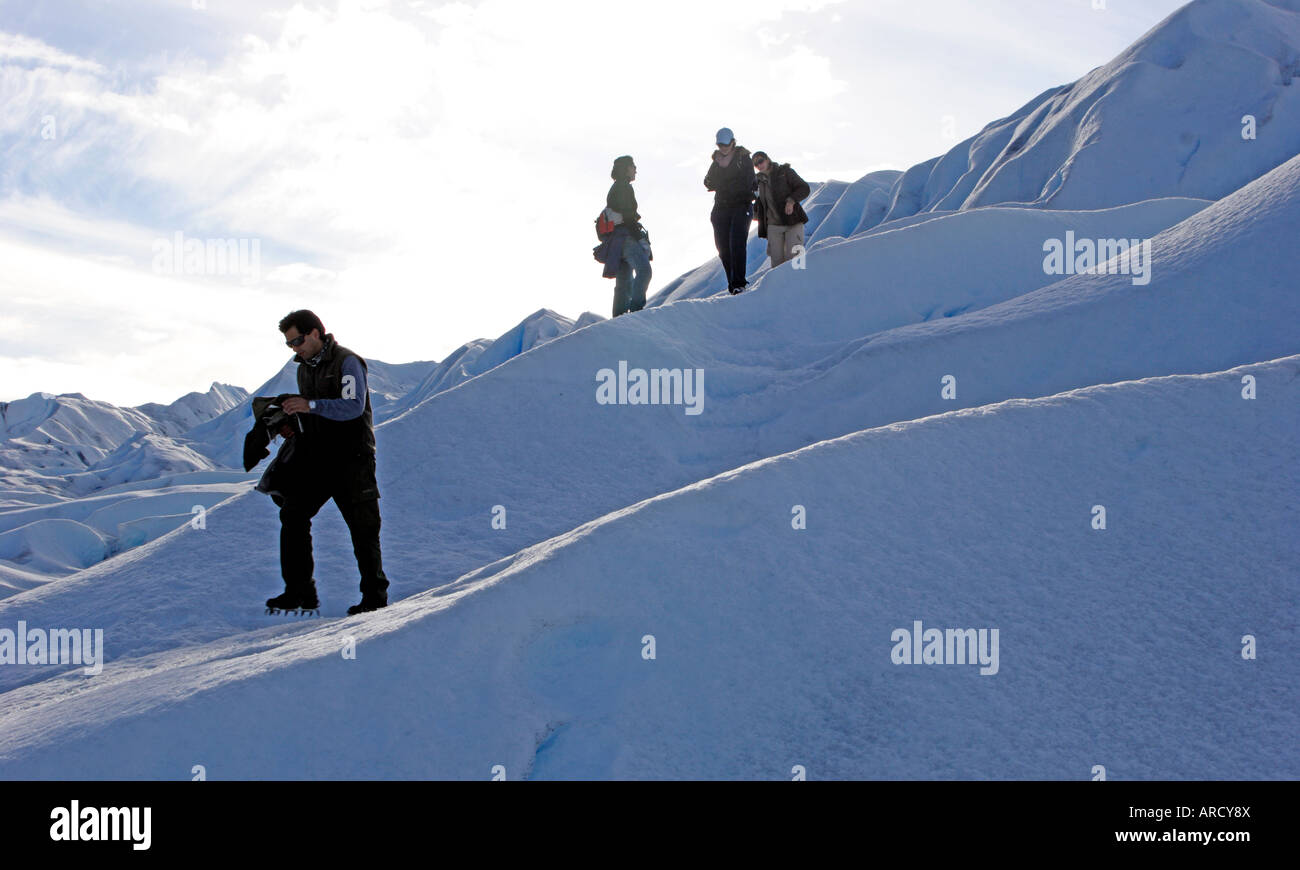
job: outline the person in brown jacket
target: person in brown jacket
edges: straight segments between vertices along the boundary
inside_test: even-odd
[[[755,205],[759,224],[758,237],[767,239],[772,269],[793,258],[796,253],[795,248],[804,244],[804,226],[809,219],[799,202],[810,195],[810,186],[787,164],[774,165],[764,151],[758,151],[753,154],[753,162],[756,173]]]

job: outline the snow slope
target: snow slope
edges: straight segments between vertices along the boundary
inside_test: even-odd
[[[1086,778],[1101,763],[1112,779],[1296,778],[1300,773],[1292,688],[1300,674],[1291,572],[1300,550],[1279,507],[1292,501],[1300,473],[1292,441],[1300,421],[1300,355],[1209,375],[1156,378],[959,411],[858,433],[771,458],[630,506],[369,617],[275,627],[197,648],[109,665],[101,676],[69,675],[11,691],[0,717],[0,777],[180,778],[201,763],[211,778],[488,778],[499,763],[511,778],[787,778],[797,763],[813,778]],[[891,660],[894,632],[918,620],[931,627],[998,629],[997,673],[984,676],[974,665],[898,665]],[[1253,634],[1272,652],[1248,662],[1238,654],[1242,635]],[[1095,503],[1109,511],[1105,530],[1090,526]],[[794,504],[807,508],[807,529],[790,525]],[[1258,399],[1240,397],[1245,375],[1256,378]],[[656,656],[642,657],[652,635]]]
[[[81,473],[68,475],[69,489],[75,494],[85,494],[113,485],[152,480],[163,476],[199,471],[215,470],[213,464],[204,457],[170,438],[140,433],[130,438],[109,455]]]
[[[1212,371],[1300,352],[1294,263],[1276,244],[1300,231],[1300,163],[1298,159],[1153,238],[1154,264],[1151,284],[1136,287],[1126,275],[1077,275],[961,316],[914,322],[938,300],[952,297],[952,273],[959,267],[966,288],[997,288],[1007,244],[956,267],[937,258],[900,272],[898,285],[876,286],[860,281],[892,256],[885,237],[830,247],[802,271],[779,269],[743,296],[678,303],[573,334],[481,377],[473,391],[452,390],[390,422],[381,432],[381,487],[423,520],[388,536],[399,550],[431,535],[445,542],[446,552],[409,582],[394,572],[397,584],[413,592],[439,577],[453,576],[625,505],[731,467],[856,430],[1009,398],[1043,396],[1086,385],[1153,375]],[[680,406],[606,406],[595,403],[596,372],[622,360],[631,366],[704,369],[706,398],[702,415],[689,417]],[[954,215],[898,232],[917,234],[916,251],[930,250],[922,239],[958,218]],[[490,531],[487,513],[499,503],[510,513],[508,529]],[[956,402],[941,398],[941,377],[957,378]],[[411,468],[430,469],[427,481],[396,472]]]
[[[0,597],[71,574],[195,521],[200,509],[207,510],[233,496],[247,491],[255,475],[213,471],[170,475],[102,489],[89,496],[0,512]]]
[[[1275,242],[1300,230],[1300,157],[1154,238],[1155,264],[1151,284],[1136,287],[1126,275],[1080,274],[975,312],[891,329],[882,327],[871,295],[816,269],[774,272],[756,291],[731,299],[689,301],[594,325],[536,348],[387,422],[378,432],[386,568],[395,598],[416,594],[630,504],[734,467],[855,431],[1012,398],[1042,397],[1087,385],[1166,374],[1211,372],[1300,352],[1295,325],[1300,312],[1290,255]],[[134,655],[211,640],[258,624],[247,606],[277,591],[275,507],[259,493],[237,496],[210,513],[207,530],[182,529],[140,550],[0,603],[0,618],[21,612],[32,623],[100,624],[117,638],[109,656]],[[639,366],[702,367],[706,376],[704,413],[691,417],[679,406],[608,406],[595,403],[596,372],[622,359]],[[329,507],[316,519],[316,570],[326,614],[341,613],[355,595],[355,570],[343,523]],[[912,287],[918,297],[948,290],[946,275]],[[957,377],[956,400],[941,398],[941,377]],[[980,269],[998,269],[996,257],[966,267],[972,282]],[[506,529],[492,529],[492,509],[499,504],[506,512]],[[866,241],[863,259],[841,267],[871,273]],[[107,584],[116,590],[110,601],[88,592]],[[0,669],[0,689],[23,677]],[[952,219],[944,217],[909,229],[920,233]]]
[[[0,579],[21,591],[0,602],[0,625],[103,628],[108,665],[93,678],[65,665],[0,666],[0,777],[189,777],[193,763],[223,777],[488,777],[497,763],[512,777],[787,777],[798,763],[813,777],[1084,777],[1103,763],[1110,778],[1296,778],[1294,685],[1299,672],[1294,590],[1300,301],[1289,243],[1300,229],[1300,158],[1257,149],[1212,170],[1165,146],[1202,113],[1232,112],[1254,84],[1270,96],[1270,149],[1295,115],[1286,70],[1296,41],[1294,5],[1200,0],[1154,29],[1119,61],[1035,103],[1024,117],[902,177],[824,186],[806,269],[773,269],[741,297],[708,298],[708,264],[666,289],[660,305],[626,318],[507,333],[502,359],[476,369],[488,345],[469,345],[393,403],[378,433],[385,557],[394,605],[364,618],[338,619],[357,594],[350,542],[332,507],[316,519],[316,568],[326,620],[282,623],[262,616],[256,602],[279,590],[275,507],[246,489],[211,504],[201,529],[184,524],[131,551],[37,587],[21,562],[0,563]],[[150,537],[134,506],[99,493],[98,517],[78,505],[35,505],[0,535],[0,554],[68,569],[97,547],[85,530]],[[983,677],[975,666],[893,665],[893,633],[920,620],[930,628],[999,628],[999,672]],[[1154,236],[1151,282],[1116,274],[1047,275],[1043,245],[1065,233],[1102,238]],[[620,365],[702,372],[702,414],[680,405],[600,405],[597,373]],[[1200,91],[1189,119],[1165,112],[1173,79]],[[1153,113],[1161,128],[1141,134],[1111,105]],[[1158,167],[1123,155],[1149,133]],[[204,485],[205,470],[169,475],[167,486]],[[1259,659],[1241,658],[1244,635],[1259,639]],[[1078,208],[1089,183],[1103,208]],[[1254,74],[1278,67],[1277,89]]]

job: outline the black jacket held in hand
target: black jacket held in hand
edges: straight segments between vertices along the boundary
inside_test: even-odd
[[[720,166],[717,162],[718,151],[713,152],[708,171],[704,179],[704,186],[709,190],[715,192],[715,208],[733,208],[749,206],[753,200],[754,179],[755,175],[751,155],[745,147],[735,146],[732,158],[727,167]]]
[[[285,414],[282,409],[283,402],[293,394],[282,394],[276,397],[254,397],[251,401],[254,419],[253,427],[245,436],[243,455],[243,464],[245,471],[249,471],[269,454],[268,446],[272,438],[281,436],[287,439],[302,431],[300,423],[291,415]]]
[[[282,504],[285,496],[301,486],[305,472],[302,461],[293,462],[299,445],[302,426],[296,416],[285,414],[282,408],[283,402],[292,394],[282,394],[276,397],[255,397],[252,401],[254,422],[244,441],[243,464],[246,471],[250,470],[269,454],[268,446],[272,438],[279,436],[284,439],[276,455],[266,469],[255,488],[269,495],[278,504]]]
[[[778,225],[789,226],[807,222],[808,217],[799,202],[810,195],[810,186],[786,163],[772,168],[769,174],[769,184],[775,208],[779,218]],[[766,208],[759,190],[755,195],[756,209],[758,220],[758,237],[766,239],[768,220]],[[787,216],[784,210],[787,199],[794,201],[793,213]],[[756,187],[761,183],[756,181]]]
[[[366,390],[365,411],[358,417],[351,420],[339,421],[331,420],[317,414],[303,413],[296,415],[302,424],[312,462],[334,462],[345,461],[355,457],[373,457],[375,453],[375,441],[369,392],[365,385],[356,385],[356,389]],[[300,395],[308,400],[343,398],[342,366],[349,357],[354,357],[360,362],[363,373],[368,371],[364,358],[336,343],[332,334],[327,334],[319,358],[314,365],[298,357],[297,383]]]

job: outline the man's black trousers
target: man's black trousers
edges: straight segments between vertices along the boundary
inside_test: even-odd
[[[363,597],[385,598],[389,583],[383,571],[379,536],[381,522],[373,456],[351,458],[343,464],[333,466],[294,488],[292,493],[284,496],[280,509],[280,552],[282,573],[287,589],[301,588],[312,582],[314,569],[312,552],[311,521],[328,500],[333,499],[349,529],[360,576],[360,587]]]

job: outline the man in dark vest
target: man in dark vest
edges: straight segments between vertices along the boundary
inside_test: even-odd
[[[268,609],[318,609],[319,605],[313,573],[311,520],[326,502],[333,499],[348,527],[360,575],[361,602],[347,609],[349,616],[386,607],[388,581],[382,569],[379,535],[380,531],[379,493],[375,473],[375,440],[364,359],[336,342],[313,312],[301,309],[285,316],[278,324],[288,346],[296,351],[298,395],[284,400],[282,408],[302,425],[295,461],[303,460],[305,473],[292,491],[285,493],[281,510],[280,557],[286,593],[266,601]]]

